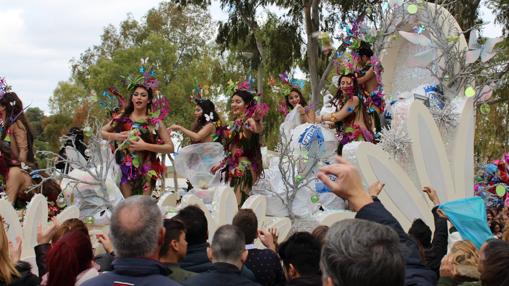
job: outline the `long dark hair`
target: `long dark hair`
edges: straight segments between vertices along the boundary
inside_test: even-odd
[[[194,122],[192,129],[195,132],[197,132],[207,124],[209,123],[216,122],[219,120],[219,116],[215,109],[215,106],[213,102],[207,99],[196,99],[195,102],[202,110],[203,111],[201,116]],[[206,115],[210,116],[211,113],[213,115],[213,119],[212,119],[208,121],[207,120],[205,116]]]
[[[137,84],[132,87],[130,91],[131,93],[128,101],[128,105],[127,106],[122,114],[122,117],[129,117],[132,113],[134,110],[134,105],[132,101],[132,99],[133,95],[137,88],[142,88],[146,90],[147,92],[149,101],[147,105],[147,114],[151,109],[153,96],[153,92],[151,88],[147,88],[147,87],[141,84]]]
[[[344,99],[344,95],[343,94],[340,86],[341,80],[342,78],[347,77],[351,78],[352,80],[354,91],[354,96],[357,96],[359,99],[359,103],[361,107],[361,112],[363,116],[363,119],[364,123],[369,130],[371,130],[371,119],[368,113],[364,104],[363,99],[356,76],[352,73],[344,75],[341,75],[338,80],[338,89],[335,96],[332,101],[335,106],[339,109],[342,107],[341,105]]]
[[[303,96],[301,91],[297,88],[292,88],[290,92],[290,93],[285,96],[286,105],[289,110],[292,110],[294,107],[290,104],[289,99],[289,97],[292,92],[294,92],[298,93],[300,101],[299,103],[302,107],[306,107],[307,106],[307,102]]]
[[[0,105],[5,108],[6,120],[3,131],[1,135],[1,140],[4,140],[7,134],[7,130],[18,120],[23,124],[26,130],[27,134],[28,151],[27,158],[27,162],[35,162],[35,158],[33,150],[33,135],[29,124],[24,114],[24,110],[23,105],[21,101],[15,92],[7,92],[0,99]]]

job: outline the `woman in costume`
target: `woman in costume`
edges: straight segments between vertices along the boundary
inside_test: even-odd
[[[307,103],[301,92],[298,88],[293,87],[289,93],[285,97],[286,106],[288,110],[293,110],[295,107],[299,113],[300,117],[300,123],[314,123],[315,119],[315,114],[312,108],[307,108]]]
[[[382,124],[380,115],[383,114],[385,107],[385,103],[382,83],[381,78],[382,68],[380,63],[376,58],[369,44],[363,41],[362,40],[360,47],[356,51],[359,57],[359,62],[362,68],[357,76],[357,80],[360,87],[363,92],[368,113],[374,118],[374,126],[378,132],[380,132]]]
[[[220,124],[219,116],[215,110],[215,106],[213,102],[207,99],[203,99],[195,99],[196,106],[194,111],[195,121],[192,127],[192,130],[187,129],[179,125],[175,124],[169,127],[173,131],[180,131],[186,136],[190,138],[193,144],[198,143],[202,143],[216,141],[216,130],[217,124]]]
[[[0,125],[1,137],[1,145],[0,172],[5,184],[5,190],[7,194],[8,200],[14,204],[19,195],[22,199],[25,194],[24,190],[32,184],[32,180],[27,171],[35,166],[35,159],[33,149],[33,136],[28,123],[25,117],[22,103],[16,93],[12,92],[6,92],[0,98],[0,107],[1,121]]]
[[[371,123],[370,118],[362,101],[359,97],[359,90],[357,80],[354,74],[349,74],[345,75],[341,75],[338,80],[339,88],[335,97],[334,100],[336,104],[337,111],[333,113],[318,116],[317,122],[322,122],[327,121],[336,123],[337,135],[339,142],[338,150],[337,152],[340,156],[342,153],[343,146],[353,141],[373,141],[373,134],[371,130]]]
[[[114,118],[102,128],[102,135],[106,140],[119,142],[117,154],[115,154],[117,162],[120,166],[122,174],[120,188],[125,198],[135,194],[139,194],[150,195],[155,185],[156,180],[163,174],[165,168],[157,157],[158,153],[167,154],[173,152],[174,147],[169,134],[162,121],[161,118],[152,116],[150,112],[154,97],[152,89],[140,84],[136,84],[130,89],[132,92],[130,96],[128,104],[121,116]]]
[[[260,140],[260,136],[264,128],[262,123],[262,119],[266,114],[268,107],[264,104],[257,104],[253,94],[246,90],[241,89],[235,91],[231,97],[231,112],[233,116],[233,122],[223,132],[224,145],[227,156],[223,162],[213,167],[212,172],[214,173],[220,169],[224,172],[225,181],[229,183],[234,189],[239,206],[247,197],[254,183],[258,180],[262,173],[263,169]]]

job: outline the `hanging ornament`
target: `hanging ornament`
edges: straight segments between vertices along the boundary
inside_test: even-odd
[[[86,216],[88,217],[85,217],[84,222],[85,224],[90,225],[94,225],[95,221],[94,217],[90,216]]]
[[[311,197],[311,201],[314,205],[315,204],[319,202],[319,196],[315,194],[316,195],[312,195]]]
[[[466,97],[471,97],[475,96],[476,92],[476,90],[472,87],[470,86],[466,88],[464,93]]]
[[[295,178],[297,184],[300,184],[303,180],[304,179],[302,175],[297,175]]]
[[[496,188],[496,193],[499,197],[503,197],[506,193],[506,189],[504,185],[502,184],[498,184]]]
[[[490,113],[491,109],[490,105],[485,103],[483,103],[480,107],[479,109],[481,113],[485,115]]]
[[[417,5],[413,4],[410,4],[409,6],[408,4],[407,11],[409,14],[416,14],[418,10],[418,9]]]

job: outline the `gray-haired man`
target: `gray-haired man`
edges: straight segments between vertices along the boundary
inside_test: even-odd
[[[115,208],[112,215],[110,228],[112,241],[116,257],[113,263],[113,271],[101,275],[85,282],[83,286],[110,285],[164,285],[173,286],[179,284],[173,281],[168,278],[169,271],[167,267],[158,262],[159,252],[164,239],[165,232],[163,226],[161,213],[155,201],[149,197],[145,196],[132,196],[120,202]]]

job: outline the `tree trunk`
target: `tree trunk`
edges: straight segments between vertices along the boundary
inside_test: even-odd
[[[305,23],[307,38],[307,50],[308,66],[312,92],[311,97],[311,103],[314,108],[316,108],[320,102],[319,97],[320,96],[318,68],[318,41],[316,37],[313,37],[313,33],[317,31],[318,27],[314,25],[317,20],[312,18],[318,14],[318,0],[313,0],[311,4],[309,1],[304,1],[304,13]]]

